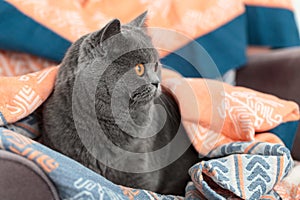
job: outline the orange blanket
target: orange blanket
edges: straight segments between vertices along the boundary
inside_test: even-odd
[[[266,132],[284,122],[299,120],[299,108],[297,104],[293,102],[283,100],[271,95],[266,94],[245,88],[232,86],[218,81],[206,79],[183,78],[178,74],[172,71],[165,70],[163,74],[163,85],[170,89],[178,100],[180,107],[182,119],[184,125],[194,145],[198,152],[205,155],[214,148],[220,145],[236,141],[246,141],[255,140],[274,143],[281,143],[280,139],[276,136],[270,133],[259,134],[255,135],[255,132]]]

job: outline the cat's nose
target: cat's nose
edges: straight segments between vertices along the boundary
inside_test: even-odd
[[[152,82],[151,84],[155,86],[157,89],[159,85],[159,82]]]

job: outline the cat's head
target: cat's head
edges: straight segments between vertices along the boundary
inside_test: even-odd
[[[160,81],[161,77],[160,72],[161,65],[159,62],[159,56],[157,51],[153,46],[151,39],[146,32],[145,26],[146,12],[129,23],[121,26],[119,19],[115,19],[111,21],[103,28],[86,36],[85,37],[80,46],[78,62],[84,66],[93,64],[96,65],[96,69],[103,70],[103,73],[100,79],[100,87],[107,87],[107,98],[117,98],[124,99],[128,98],[129,105],[133,107],[140,105],[144,105],[152,101],[160,92]],[[98,59],[99,62],[90,63]]]

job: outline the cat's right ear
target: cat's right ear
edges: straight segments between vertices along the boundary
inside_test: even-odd
[[[103,46],[103,42],[107,39],[111,37],[120,33],[121,31],[121,24],[119,20],[117,19],[115,19],[111,21],[100,30],[95,32],[90,35],[87,42],[88,42],[88,48],[100,48],[101,52],[105,53],[105,47]]]
[[[130,22],[129,23],[128,25],[136,27],[146,27],[146,23],[145,23],[147,16],[148,11],[146,11],[140,15]]]

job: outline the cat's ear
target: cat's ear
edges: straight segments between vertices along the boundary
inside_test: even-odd
[[[130,26],[140,27],[144,27],[146,26],[145,23],[147,16],[148,11],[146,11],[140,15],[130,22],[127,24]]]
[[[85,41],[82,47],[83,49],[86,53],[87,55],[90,51],[91,53],[93,49],[97,49],[99,53],[103,54],[104,55],[106,51],[105,52],[105,48],[103,44],[104,41],[109,38],[120,33],[121,33],[121,25],[119,20],[118,19],[114,19],[104,26],[101,30],[91,33]]]
[[[120,33],[121,31],[121,25],[119,20],[117,19],[113,19],[115,20],[110,21],[106,26],[99,31],[92,33],[92,36],[91,34],[90,39],[96,43],[96,45],[101,45],[102,42],[111,37]]]
[[[119,20],[117,19],[115,19],[111,21],[102,29],[100,37],[100,43],[101,43],[111,36],[119,34],[121,31],[121,24]]]

